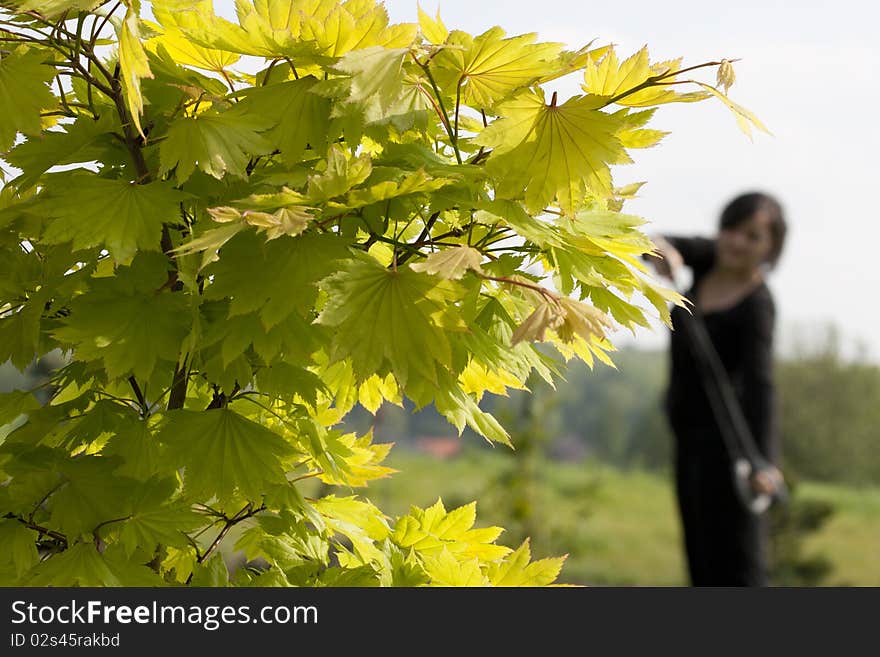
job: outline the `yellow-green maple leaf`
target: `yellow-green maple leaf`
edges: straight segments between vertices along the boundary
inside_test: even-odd
[[[647,45],[621,63],[618,59],[613,47],[598,64],[588,59],[584,72],[583,90],[589,94],[604,97],[605,101],[632,107],[646,107],[672,102],[692,102],[706,99],[708,95],[701,92],[680,93],[660,84],[661,80],[652,83],[654,77],[664,76],[662,81],[670,82],[675,80],[675,71],[679,70],[681,60],[672,60],[651,65]],[[643,84],[644,88],[638,89]]]
[[[448,301],[454,297],[450,282],[402,267],[396,270],[386,268],[369,255],[348,261],[337,273],[324,280],[322,284],[329,294],[329,298],[317,321],[334,329],[332,352],[335,359],[350,357],[359,380],[363,380],[389,366],[401,386],[413,379],[423,379],[436,384],[439,370],[451,365],[451,348],[444,329]]]
[[[524,87],[556,68],[556,59],[563,46],[558,43],[534,43],[537,35],[533,33],[505,38],[505,33],[500,27],[494,27],[475,38],[461,31],[453,31],[447,38],[448,47],[443,49],[432,64],[441,69],[441,78],[445,77],[450,88],[461,85],[461,101],[477,109],[489,109],[516,90]]]
[[[567,556],[531,561],[530,541],[526,539],[517,550],[508,555],[501,561],[488,564],[487,569],[487,577],[492,586],[547,586],[555,581]]]
[[[426,272],[432,275],[437,275],[445,279],[457,280],[462,278],[467,271],[472,270],[480,274],[483,256],[478,250],[466,245],[461,245],[440,250],[428,256],[424,262],[416,263],[409,266],[415,271]]]
[[[178,182],[183,183],[191,176],[196,167],[218,179],[228,172],[244,179],[247,175],[246,167],[251,156],[269,154],[273,149],[272,144],[259,134],[274,125],[271,119],[250,113],[229,111],[221,114],[205,112],[193,117],[182,117],[172,123],[165,139],[160,146],[160,173],[164,174],[173,169]]]
[[[45,54],[39,51],[20,48],[0,56],[0,152],[4,152],[15,142],[16,133],[39,134],[42,126],[39,112],[54,105],[56,100],[46,83],[54,77],[56,72],[52,67],[45,64]]]
[[[56,18],[67,12],[74,11],[88,11],[93,9],[99,5],[104,4],[105,0],[13,0],[10,4],[22,12],[35,11],[48,18]]]
[[[237,492],[257,501],[272,485],[285,483],[284,459],[294,453],[293,447],[280,436],[263,425],[246,418],[226,407],[206,411],[181,410],[168,413],[166,425],[160,430],[159,439],[168,446],[167,457],[179,467],[184,467],[187,490],[195,494],[205,495],[209,498],[216,495],[222,502],[230,499]]]
[[[258,116],[271,122],[271,128],[262,135],[281,151],[283,158],[291,163],[301,161],[304,156],[325,153],[330,123],[330,101],[312,92],[316,79],[310,76],[299,79],[247,90],[242,100],[236,107],[236,114]]]
[[[494,150],[487,162],[487,169],[495,177],[497,194],[505,198],[515,198],[524,192],[526,205],[532,211],[539,211],[555,200],[566,210],[574,209],[588,194],[604,197],[612,194],[609,164],[617,161],[626,154],[616,134],[624,119],[597,110],[594,99],[577,95],[558,107],[554,98],[548,106],[542,90],[530,91],[499,107],[500,117],[475,138],[474,142]]]
[[[222,50],[207,48],[199,45],[186,37],[182,31],[172,28],[165,30],[162,34],[147,41],[145,45],[148,50],[155,52],[161,48],[165,49],[178,64],[190,66],[214,72],[222,72],[239,60],[239,54]]]
[[[481,569],[480,559],[476,558],[460,561],[447,549],[445,548],[437,554],[425,557],[424,562],[425,571],[430,579],[430,585],[444,587],[480,587],[489,585],[488,579]]]
[[[42,239],[49,244],[71,242],[74,249],[104,246],[118,263],[127,260],[139,250],[160,250],[160,241],[163,224],[180,220],[179,203],[187,197],[165,182],[154,182],[147,184],[134,184],[127,180],[99,178],[88,173],[76,173],[51,187],[41,206],[50,219],[47,223]]]
[[[438,44],[445,42],[449,35],[449,31],[441,19],[439,9],[438,9],[434,18],[432,18],[418,5],[419,29],[422,35],[431,43]]]
[[[129,113],[136,129],[143,136],[140,118],[143,111],[143,98],[140,84],[141,78],[153,78],[145,48],[141,40],[140,27],[140,0],[126,0],[126,14],[118,30],[119,45],[118,50],[121,81]]]
[[[465,561],[476,557],[481,559],[492,560],[503,557],[511,552],[510,548],[494,544],[504,529],[497,527],[473,528],[476,518],[476,501],[447,512],[442,500],[438,498],[437,502],[430,507],[423,509],[412,507],[409,514],[398,518],[390,538],[394,543],[403,548],[411,549],[421,555],[437,555],[445,550],[454,555],[457,560]]]

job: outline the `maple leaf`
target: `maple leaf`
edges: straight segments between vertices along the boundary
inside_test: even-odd
[[[0,520],[0,540],[6,548],[4,557],[11,561],[17,577],[20,577],[33,566],[39,562],[39,555],[36,548],[37,533],[20,522],[16,519]]]
[[[168,457],[179,467],[184,467],[185,487],[190,494],[211,497],[216,496],[222,501],[230,499],[237,491],[251,500],[257,500],[270,486],[286,482],[283,459],[293,454],[294,448],[277,434],[262,425],[248,419],[228,408],[207,411],[173,411],[168,414],[168,423],[160,430],[159,439],[168,446]]]
[[[187,301],[183,296],[169,291],[155,293],[167,280],[167,261],[162,254],[140,253],[129,267],[120,267],[116,276],[94,279],[89,290],[72,301],[69,315],[54,333],[55,337],[64,344],[73,346],[80,358],[103,361],[108,375],[113,378],[121,378],[133,374],[139,378],[148,379],[159,361],[176,362],[180,345],[188,330]]]
[[[286,235],[292,237],[298,236],[304,232],[314,217],[310,212],[311,208],[300,206],[291,206],[281,208],[272,213],[255,211],[246,212],[243,217],[245,223],[256,227],[266,234],[266,240],[272,240]]]
[[[203,47],[188,39],[184,33],[177,29],[172,28],[166,30],[159,35],[150,39],[144,44],[147,50],[155,52],[163,48],[177,63],[215,72],[221,73],[234,64],[241,58],[238,54],[222,50]],[[156,27],[157,32],[161,29]]]
[[[514,332],[511,338],[511,346],[524,341],[543,341],[545,334],[548,330],[557,330],[565,320],[565,312],[558,303],[551,302],[544,300],[535,309]]]
[[[717,98],[731,110],[740,129],[751,139],[752,137],[752,126],[768,134],[772,134],[768,128],[763,124],[754,113],[742,106],[729,99],[726,94],[719,91],[710,85],[699,82],[694,82],[708,91],[711,95]]]
[[[553,583],[557,578],[567,556],[531,561],[530,540],[526,539],[517,549],[498,562],[490,563],[487,568],[487,577],[492,586],[546,586]]]
[[[612,328],[612,324],[606,315],[597,309],[584,303],[568,297],[560,297],[559,302],[564,312],[564,321],[555,329],[562,341],[571,342],[576,335],[589,342],[595,337],[604,338],[606,329]]]
[[[524,191],[526,205],[532,211],[539,211],[556,199],[567,210],[579,204],[588,192],[601,196],[611,195],[611,179],[609,164],[618,161],[625,153],[616,133],[622,125],[622,119],[599,111],[589,97],[574,97],[557,107],[554,100],[547,106],[542,90],[528,92],[498,109],[502,117],[495,121],[474,139],[475,143],[494,149],[486,167],[495,179],[498,194],[506,198],[515,198]]]
[[[359,500],[353,496],[341,498],[332,495],[328,495],[315,502],[314,506],[322,516],[329,530],[341,534],[350,540],[358,558],[353,565],[380,559],[382,554],[376,543],[385,539],[390,532],[386,518],[377,507],[368,501]]]
[[[471,37],[462,31],[452,31],[446,40],[447,46],[435,58],[436,66],[441,69],[448,69],[453,77],[448,82],[454,87],[461,84],[461,100],[474,108],[489,109],[516,90],[524,87],[551,71],[555,66],[555,60],[562,48],[562,43],[534,43],[537,35],[534,33],[505,38],[505,33],[500,27],[493,27],[477,37]]]
[[[464,561],[458,560],[449,550],[445,548],[437,554],[425,558],[425,571],[431,581],[431,586],[452,587],[474,587],[489,586],[489,581],[480,566],[480,560],[475,558]]]
[[[42,317],[45,305],[49,301],[46,291],[39,291],[30,295],[28,301],[17,311],[0,318],[0,357],[11,361],[17,368],[24,369],[38,355],[41,349],[41,335]]]
[[[305,317],[313,306],[318,295],[317,282],[334,272],[339,261],[347,256],[346,241],[334,235],[305,234],[294,238],[282,238],[266,243],[252,232],[243,233],[223,247],[219,260],[207,270],[213,277],[211,285],[206,288],[205,295],[208,299],[230,298],[229,317],[258,311],[264,327],[269,330],[295,310]],[[251,271],[250,275],[242,276],[241,271]]]
[[[308,183],[307,200],[312,203],[319,203],[344,194],[357,185],[367,180],[372,172],[372,161],[369,155],[364,152],[355,158],[349,158],[339,145],[333,144],[327,152],[325,171],[309,176]]]
[[[140,119],[144,104],[140,82],[142,78],[153,78],[145,48],[141,39],[140,28],[140,0],[123,0],[126,7],[126,13],[118,28],[118,53],[120,68],[120,78],[128,110],[135,127],[140,135],[144,137]]]
[[[131,513],[121,524],[119,540],[129,558],[139,547],[151,552],[160,544],[169,546],[184,547],[190,544],[185,532],[190,531],[204,524],[204,519],[185,503],[172,500],[177,488],[177,481],[173,478],[160,479],[154,478],[144,482],[131,493]]]
[[[367,486],[370,481],[387,477],[397,470],[381,465],[392,447],[392,443],[372,443],[372,432],[368,433],[360,437],[353,433],[344,434],[334,438],[347,453],[341,461],[344,465],[336,473],[323,471],[318,477],[326,484],[350,486],[354,487]]]
[[[100,452],[105,455],[119,457],[121,462],[114,472],[119,475],[130,477],[144,481],[157,474],[163,469],[162,453],[160,445],[156,439],[155,433],[147,422],[139,421],[124,426],[109,439]]]
[[[223,587],[229,585],[229,572],[222,554],[216,553],[204,562],[194,564],[193,569],[193,576],[191,582],[192,586],[201,587]]]
[[[491,442],[498,442],[512,447],[509,434],[493,415],[481,409],[475,399],[449,378],[444,377],[443,385],[434,394],[434,404],[438,412],[445,417],[457,428],[460,436],[465,426],[469,426],[474,431]]]
[[[343,201],[332,201],[327,204],[330,208],[341,210],[347,210],[359,208],[391,199],[432,192],[447,186],[452,183],[453,179],[440,177],[436,178],[429,175],[423,170],[418,170],[413,172],[406,172],[399,179],[385,180],[374,182],[367,187],[352,189]],[[382,172],[387,175],[392,175],[397,172],[387,170]]]
[[[60,469],[66,482],[51,498],[51,523],[66,535],[72,538],[91,531],[101,522],[123,517],[127,515],[130,507],[129,502],[122,492],[126,489],[126,480],[112,473],[116,464],[112,458],[100,456],[84,456],[77,460],[70,460],[62,464]]]
[[[235,111],[236,115],[262,117],[272,125],[262,136],[280,150],[283,157],[289,162],[298,162],[309,148],[312,152],[323,153],[327,147],[330,124],[330,100],[311,91],[318,80],[310,75],[298,79],[251,89],[244,91]]]
[[[104,114],[97,120],[82,119],[64,126],[64,130],[45,131],[38,136],[32,136],[9,151],[5,159],[22,171],[21,175],[14,180],[20,190],[35,185],[42,175],[53,166],[87,162],[91,160],[98,160],[106,157],[106,149],[120,149],[120,153],[125,150],[109,136],[118,121],[110,114]]]
[[[457,280],[462,278],[467,271],[472,270],[481,274],[482,254],[474,248],[464,245],[440,250],[430,255],[424,262],[409,265],[414,271],[425,272],[432,275],[437,275],[445,279]]]
[[[441,279],[405,268],[396,271],[388,269],[371,257],[367,256],[348,261],[339,272],[325,279],[321,284],[330,296],[317,321],[334,329],[332,352],[335,359],[350,357],[360,380],[364,380],[385,366],[390,367],[402,387],[414,376],[436,382],[438,369],[450,365],[451,354],[449,342],[440,320],[453,291]]]
[[[404,58],[409,54],[409,48],[390,49],[380,46],[373,46],[348,53],[342,57],[336,65],[339,70],[351,75],[351,88],[349,98],[351,102],[365,102],[378,99],[382,110],[386,110],[397,101],[403,91],[402,78],[401,74]]]
[[[22,12],[33,11],[38,11],[43,15],[49,18],[56,18],[67,12],[74,11],[88,11],[104,3],[100,0],[12,0],[11,4]]]
[[[58,555],[43,562],[29,573],[26,582],[32,586],[90,586],[95,587],[122,586],[122,582],[104,558],[97,550],[93,541],[77,543]]]
[[[45,54],[35,49],[18,48],[10,53],[0,56],[0,152],[6,151],[13,143],[18,132],[34,135],[42,130],[40,111],[55,106],[57,102],[46,83],[54,78],[56,73],[53,67],[43,64],[46,59]]]
[[[254,114],[229,111],[221,114],[205,112],[192,117],[179,118],[172,123],[164,140],[160,145],[160,174],[164,174],[174,169],[178,184],[187,181],[197,167],[206,173],[219,179],[227,173],[243,178],[247,176],[246,167],[251,157],[271,153],[273,145],[259,133],[274,126],[271,118]]]
[[[350,52],[377,46],[392,49],[410,46],[414,42],[418,27],[414,24],[405,24],[390,25],[387,11],[383,5],[372,1],[350,1],[345,3],[323,2],[304,11],[300,38],[307,42],[313,42],[318,52],[325,57],[339,58]]]
[[[499,527],[473,528],[476,518],[476,503],[472,502],[447,512],[442,500],[438,498],[437,502],[430,507],[423,509],[413,506],[408,514],[399,518],[393,528],[391,539],[396,545],[413,550],[421,555],[435,555],[445,551],[455,555],[457,560],[468,560],[475,557],[490,560],[501,558],[511,552],[510,548],[493,543],[504,530]]]
[[[432,18],[418,5],[419,31],[430,43],[439,44],[445,42],[449,35],[449,31],[441,19],[439,9],[438,9],[434,18]]]
[[[135,184],[122,179],[109,180],[80,172],[49,186],[49,195],[40,205],[51,218],[41,239],[52,245],[71,241],[74,251],[99,246],[107,248],[117,262],[127,261],[139,250],[159,251],[163,224],[178,222],[180,215],[180,202],[188,197],[165,182],[155,182],[147,184]]]
[[[681,60],[675,60],[654,64],[650,63],[647,45],[637,52],[622,62],[618,60],[615,49],[611,48],[598,64],[589,60],[584,70],[583,90],[589,94],[604,97],[606,103],[612,101],[620,105],[635,107],[644,107],[673,102],[695,102],[708,98],[707,94],[700,92],[691,92],[681,93],[661,84],[654,84],[653,79],[662,76],[662,82],[676,81],[675,71],[680,68]]]

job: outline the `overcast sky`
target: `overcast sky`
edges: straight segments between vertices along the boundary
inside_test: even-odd
[[[648,232],[713,235],[719,213],[726,201],[741,192],[759,188],[778,196],[789,217],[790,235],[780,264],[769,280],[779,311],[778,347],[784,352],[792,347],[795,335],[815,333],[817,327],[833,321],[840,329],[844,345],[851,350],[863,342],[869,359],[880,363],[880,305],[877,301],[880,276],[873,260],[880,232],[874,191],[878,186],[880,135],[875,117],[880,103],[880,87],[875,82],[880,53],[876,33],[880,12],[873,2],[853,0],[798,2],[746,0],[712,4],[694,0],[631,0],[622,3],[563,0],[423,0],[422,7],[432,14],[439,8],[446,26],[477,33],[498,24],[511,35],[537,31],[541,40],[562,41],[576,49],[591,40],[617,43],[620,55],[628,55],[647,43],[654,61],[684,56],[686,65],[723,58],[739,58],[731,98],[755,112],[774,135],[757,134],[753,143],[738,129],[728,110],[716,102],[664,106],[658,111],[652,126],[673,132],[657,148],[633,153],[636,164],[616,169],[616,183],[646,180],[640,198],[628,204],[626,210],[649,220]],[[624,330],[611,336],[614,343],[659,347],[666,345],[666,329],[659,324],[653,331],[639,332],[634,339]],[[393,22],[417,21],[416,0],[386,0]],[[562,81],[560,90],[578,94],[578,80],[573,75]],[[232,17],[232,0],[215,2],[218,12]]]

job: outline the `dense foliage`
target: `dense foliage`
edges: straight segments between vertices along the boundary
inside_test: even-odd
[[[629,150],[655,145],[665,133],[645,127],[659,104],[719,97],[745,126],[758,122],[713,86],[681,77],[694,69],[713,66],[724,89],[733,81],[728,60],[683,68],[679,61],[651,63],[646,49],[622,61],[608,45],[571,51],[528,35],[507,37],[499,27],[472,37],[420,12],[419,24],[390,24],[384,8],[372,0],[237,1],[237,23],[215,16],[210,1],[153,1],[151,21],[143,17],[139,0],[12,0],[0,18],[0,151],[11,168],[0,196],[0,356],[20,367],[57,348],[71,357],[52,379],[53,399],[43,407],[26,391],[0,398],[0,424],[27,416],[1,447],[2,582],[36,585],[228,584],[218,548],[235,525],[250,566],[234,574],[237,585],[467,585],[546,584],[555,581],[563,559],[531,561],[528,541],[515,550],[497,543],[500,528],[476,528],[474,503],[448,512],[441,502],[393,520],[351,490],[390,473],[382,462],[390,446],[339,429],[339,422],[357,402],[374,412],[384,400],[433,406],[461,431],[467,425],[493,442],[509,443],[508,432],[478,405],[483,393],[522,387],[531,374],[553,381],[569,358],[608,360],[607,328],[648,323],[634,296],[644,296],[664,320],[678,296],[648,279],[639,257],[653,248],[636,218],[619,212],[638,186],[615,188],[609,167],[630,162]],[[583,94],[560,100],[546,85],[569,73],[582,77]],[[316,476],[332,492],[306,500],[296,483]],[[535,349],[535,340],[554,344],[556,357]]]

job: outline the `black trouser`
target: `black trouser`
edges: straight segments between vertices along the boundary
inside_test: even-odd
[[[672,427],[676,439],[675,462],[676,490],[690,579],[692,586],[767,586],[766,548],[767,536],[766,517],[754,515],[745,509],[737,497],[730,459],[725,450],[717,427],[681,425],[673,422]]]

